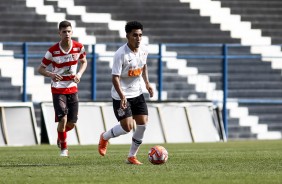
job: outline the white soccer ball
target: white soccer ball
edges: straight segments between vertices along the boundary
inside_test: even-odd
[[[166,163],[168,159],[168,152],[163,146],[157,145],[153,147],[149,150],[148,157],[149,161],[153,164],[158,165]]]

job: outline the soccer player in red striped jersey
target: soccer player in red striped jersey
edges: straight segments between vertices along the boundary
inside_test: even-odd
[[[79,101],[77,91],[78,93],[77,83],[79,83],[82,75],[86,69],[87,65],[86,54],[84,46],[80,43],[72,39],[73,30],[70,21],[62,21],[59,25],[59,35],[61,39],[59,42],[49,48],[44,57],[39,67],[38,68],[38,72],[43,76],[51,78],[51,89],[55,114],[55,121],[59,123],[57,127],[58,137],[57,142],[58,146],[61,150],[60,156],[68,156],[67,137],[67,132],[74,128],[78,118],[78,105]],[[48,71],[47,66],[51,64],[52,66],[52,71]],[[80,63],[79,68],[78,65],[79,61]]]

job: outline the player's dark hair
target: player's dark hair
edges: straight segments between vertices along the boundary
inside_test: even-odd
[[[133,29],[141,29],[143,32],[143,26],[140,22],[136,21],[130,21],[132,22],[128,22],[125,27],[125,29],[126,33],[130,33]]]
[[[59,30],[63,29],[61,28],[72,27],[70,22],[68,21],[64,21],[60,22],[59,26]]]

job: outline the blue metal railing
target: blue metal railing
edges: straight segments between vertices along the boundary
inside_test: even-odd
[[[227,106],[228,89],[228,59],[227,57],[228,53],[228,49],[227,45],[224,45],[223,48],[223,80],[223,105],[222,114],[224,125],[226,137],[228,137],[228,126],[227,109],[226,104]]]
[[[91,90],[92,88],[92,100],[96,100],[96,64],[97,58],[96,53],[96,49],[95,45],[92,45],[92,54],[91,52],[92,57],[91,55],[92,63],[91,61],[92,67],[92,80],[91,82],[92,86]]]
[[[23,45],[23,51],[24,55],[23,60],[23,90],[22,101],[25,102],[27,101],[27,95],[26,91],[27,77],[26,78],[27,73],[28,59],[28,46],[26,42]]]
[[[222,59],[222,71],[223,97],[222,102],[223,106],[222,113],[223,119],[226,135],[228,138],[228,119],[227,108],[226,106],[228,101],[228,60],[231,59],[247,58],[249,59],[262,58],[258,55],[233,55],[229,54],[229,49],[232,47],[242,47],[242,45],[234,44],[167,44],[159,43],[158,46],[158,52],[153,55],[149,55],[148,59],[149,58],[153,58],[158,60],[158,101],[162,101],[163,81],[163,58],[175,57],[178,59]],[[3,45],[8,46],[15,46],[22,47],[22,54],[14,54],[9,57],[19,58],[23,59],[23,86],[22,101],[24,102],[28,101],[27,96],[26,88],[27,86],[26,69],[28,65],[29,58],[42,58],[45,54],[35,54],[29,53],[29,47],[34,46],[50,46],[55,43],[47,42],[27,42],[23,43],[15,42],[2,42]],[[204,53],[196,55],[189,54],[185,54],[173,56],[163,56],[163,47],[208,47],[221,48],[221,53],[215,54],[206,54]],[[97,44],[91,45],[92,52],[87,54],[87,58],[91,58],[92,71],[91,72],[92,76],[91,85],[91,97],[94,102],[96,99],[96,79],[97,81],[96,70],[97,70],[96,65],[97,59],[105,56],[95,52]],[[282,100],[262,100],[258,99],[252,100],[246,99],[237,100],[238,103],[277,103],[282,104]],[[115,45],[122,45],[119,43],[113,43],[115,44],[108,43],[104,43],[109,46]],[[6,55],[0,53],[0,58],[8,55]],[[111,55],[107,57],[112,57]]]
[[[162,77],[163,79],[162,75],[163,71],[162,58],[162,44],[159,44],[158,63],[158,93],[159,91],[158,96],[158,100],[161,101],[162,97],[162,93],[163,89],[162,84]]]

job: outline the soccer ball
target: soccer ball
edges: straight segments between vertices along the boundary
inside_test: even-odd
[[[157,145],[153,147],[149,150],[148,157],[149,160],[152,164],[157,165],[163,164],[167,162],[168,158],[168,153],[166,149],[163,146]]]

